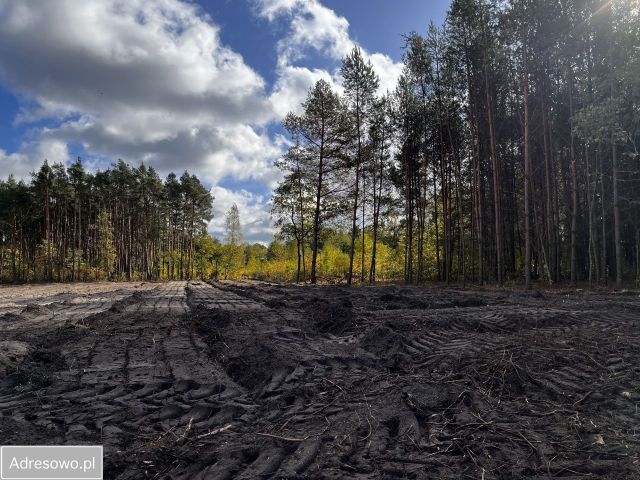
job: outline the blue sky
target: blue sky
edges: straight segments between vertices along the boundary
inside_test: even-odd
[[[224,211],[234,202],[239,205],[245,236],[250,241],[269,241],[273,231],[267,206],[271,189],[280,178],[272,163],[288,146],[279,124],[286,112],[297,108],[311,84],[323,77],[340,90],[339,59],[357,44],[381,77],[381,91],[392,88],[401,69],[402,33],[426,31],[429,22],[443,23],[449,0],[213,0],[187,1],[175,0],[79,1],[0,0],[0,176],[11,174],[24,178],[44,160],[66,162],[80,154],[88,169],[103,168],[118,157],[134,164],[144,160],[163,174],[187,169],[199,176],[215,195],[214,218],[208,230],[218,237],[222,232]]]

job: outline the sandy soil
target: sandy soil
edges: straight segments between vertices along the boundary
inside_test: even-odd
[[[254,282],[50,285],[0,288],[0,444],[105,444],[105,478],[240,478],[402,478],[431,479],[591,478],[640,479],[640,300],[635,294],[529,293],[383,287],[363,288],[282,286]]]

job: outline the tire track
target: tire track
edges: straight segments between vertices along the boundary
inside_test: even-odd
[[[14,443],[103,443],[106,455],[105,478],[336,478],[521,478],[640,478],[637,466],[640,446],[634,429],[640,422],[637,406],[640,401],[640,337],[638,304],[627,297],[545,295],[541,297],[500,292],[463,292],[452,289],[292,287],[250,282],[234,282],[211,285],[200,282],[168,282],[139,289],[113,288],[114,300],[92,300],[90,294],[74,302],[47,303],[48,311],[30,308],[37,320],[21,325],[23,335],[41,336],[48,348],[23,363],[23,375],[0,380],[0,433]]]

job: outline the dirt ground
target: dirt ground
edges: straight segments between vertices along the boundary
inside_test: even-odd
[[[339,479],[413,478],[418,479],[581,479],[585,478],[640,479],[640,300],[637,294],[481,291],[436,288],[284,286],[253,282],[171,283],[117,283],[0,287],[0,444],[104,444],[106,479],[171,478],[195,479],[316,478]]]

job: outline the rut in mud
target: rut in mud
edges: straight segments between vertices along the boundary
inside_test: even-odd
[[[105,444],[105,478],[505,478],[639,478],[640,424],[640,303],[636,297],[606,294],[539,294],[388,287],[363,288],[282,286],[253,283],[174,282],[161,284],[110,284],[66,287],[65,291],[31,289],[21,297],[19,289],[0,305],[0,437],[3,444]]]

